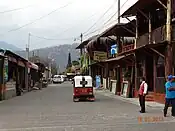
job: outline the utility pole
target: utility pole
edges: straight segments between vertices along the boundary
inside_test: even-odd
[[[118,0],[118,23],[120,23],[120,0]]]
[[[28,39],[28,44],[26,46],[26,59],[29,60],[29,53],[30,41],[31,34],[29,32]]]
[[[83,49],[80,49],[80,67],[82,67],[83,63],[81,62],[81,58],[83,54]],[[83,40],[83,35],[82,32],[80,36],[81,41],[81,45]]]
[[[81,45],[83,40],[83,35],[82,32],[80,36],[81,41]],[[81,56],[83,52],[81,48],[80,50]]]
[[[167,37],[167,40],[168,42],[165,55],[165,76],[167,77],[168,75],[173,73],[172,67],[173,67],[172,57],[173,57],[172,43],[171,40],[171,21],[172,17],[171,19],[172,6],[172,2],[171,0],[167,0],[167,16],[166,29],[167,35],[166,33]]]
[[[28,77],[29,79],[28,73],[30,72],[30,68],[26,67],[25,70],[25,77],[26,75],[25,80],[25,86],[28,91],[31,90],[29,88],[29,84]],[[29,54],[30,40],[31,35],[29,32],[28,39],[28,44],[26,46],[26,60],[29,60]]]
[[[117,74],[116,72],[116,77],[117,81],[116,86],[117,87],[115,93],[115,94],[119,94],[117,93],[120,92],[121,88],[120,83],[120,79],[119,81],[120,77],[120,73],[121,69],[119,65],[116,70]],[[118,0],[118,24],[120,24],[120,0]],[[123,48],[122,47],[120,40],[120,36],[117,36],[118,50],[118,51]],[[107,80],[108,81],[109,75],[109,71],[108,68],[109,70],[109,65],[107,64],[106,68],[108,69],[106,70],[107,72],[106,76],[107,74]],[[108,86],[108,82],[107,82],[106,81],[106,87],[110,88]]]

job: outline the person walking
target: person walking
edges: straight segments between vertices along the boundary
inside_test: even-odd
[[[145,113],[145,97],[147,93],[148,87],[148,86],[144,77],[142,77],[141,80],[141,82],[139,90],[139,100],[140,106],[141,108],[140,113]]]
[[[175,84],[173,83],[173,79],[175,79],[175,76],[171,75],[170,74],[167,78],[167,81],[165,85],[166,92],[165,99],[164,113],[164,117],[166,117],[168,108],[171,104],[172,105],[172,109],[171,112],[173,117],[175,117]]]

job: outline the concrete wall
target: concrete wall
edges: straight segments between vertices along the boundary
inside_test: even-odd
[[[107,79],[103,78],[103,88],[107,89],[106,88],[106,80]]]
[[[6,100],[12,98],[16,96],[16,82],[12,81],[11,82],[7,82],[6,85],[6,87],[4,99]]]

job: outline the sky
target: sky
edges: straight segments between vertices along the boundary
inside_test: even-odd
[[[80,43],[79,37],[82,32],[83,34],[83,41],[92,36],[100,33],[112,25],[116,23],[118,18],[117,13],[117,0],[1,0],[0,5],[0,41],[4,41],[10,44],[17,46],[18,48],[25,49],[28,42],[29,34],[31,34],[30,39],[30,49],[36,49],[67,44]],[[121,0],[121,14],[136,2],[138,0]],[[125,19],[122,19],[121,22],[129,22]]]

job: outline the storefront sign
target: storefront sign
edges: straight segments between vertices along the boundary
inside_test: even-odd
[[[8,58],[5,58],[4,61],[4,81],[7,82],[8,80]]]
[[[123,84],[122,95],[124,97],[128,97],[128,87],[129,85],[127,81],[125,82],[124,80]]]
[[[106,52],[94,51],[94,60],[97,61],[103,61],[107,59],[107,53]]]

